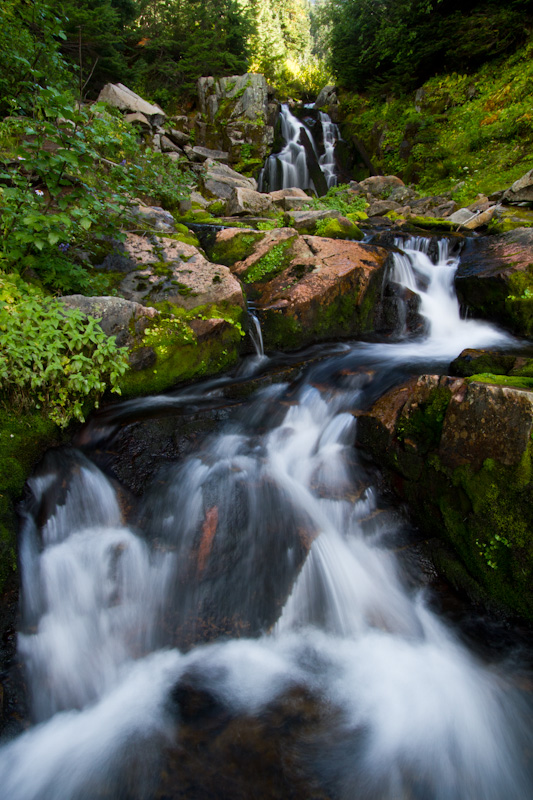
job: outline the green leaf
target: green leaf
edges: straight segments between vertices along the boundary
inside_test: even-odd
[[[84,217],[79,221],[82,228],[86,230],[87,230],[91,227],[92,223],[91,219],[88,218],[88,217]]]

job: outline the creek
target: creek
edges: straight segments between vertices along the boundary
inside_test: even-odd
[[[445,370],[464,347],[510,347],[512,338],[489,324],[462,318],[452,284],[458,261],[444,239],[434,264],[427,239],[400,241],[393,281],[419,295],[425,330],[410,338],[401,328],[393,340],[329,344],[313,350],[310,364],[261,386],[248,400],[228,409],[224,391],[253,375],[269,375],[256,327],[256,353],[240,373],[156,397],[113,406],[86,426],[83,449],[53,450],[31,478],[21,534],[22,625],[17,644],[26,672],[33,725],[0,749],[0,784],[5,800],[50,800],[279,797],[354,800],[521,800],[533,798],[528,657],[508,636],[499,648],[474,643],[453,627],[433,589],[434,575],[419,553],[417,536],[404,515],[381,495],[375,469],[353,445],[358,412],[407,374]],[[113,450],[118,432],[143,416],[200,415],[203,408],[225,407],[225,419],[179,458],[158,467],[139,498],[131,497],[95,456],[104,449]]]

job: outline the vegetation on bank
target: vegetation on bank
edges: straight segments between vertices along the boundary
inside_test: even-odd
[[[533,143],[533,116],[531,102],[533,79],[533,37],[508,57],[488,62],[472,73],[440,74],[429,79],[416,92],[385,96],[344,92],[341,96],[345,138],[356,138],[364,143],[376,170],[381,173],[398,175],[407,183],[414,184],[422,193],[436,195],[452,190],[458,203],[462,205],[472,202],[479,193],[487,194],[508,187],[532,167],[531,154]]]

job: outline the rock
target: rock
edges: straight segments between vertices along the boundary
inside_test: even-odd
[[[307,196],[305,197],[300,197],[290,196],[282,199],[281,203],[281,207],[286,211],[293,210],[302,210],[309,206],[311,202],[311,198]]]
[[[324,219],[335,219],[343,216],[339,212],[329,209],[324,210],[313,210],[291,211],[285,214],[285,223],[299,232],[306,233],[311,233],[315,230],[317,222]]]
[[[533,392],[507,385],[494,385],[454,378],[425,375],[395,388],[378,400],[358,421],[358,444],[368,448],[390,477],[392,486],[401,498],[410,502],[416,521],[431,537],[440,536],[455,553],[440,564],[457,587],[468,591],[478,599],[496,597],[506,608],[533,618],[533,539],[530,534],[533,523],[533,485],[530,478],[533,424]]]
[[[405,186],[404,182],[399,178],[395,176],[372,176],[365,179],[359,183],[359,187],[365,192],[377,198],[385,199],[396,188]]]
[[[180,155],[185,156],[184,151],[177,145],[166,135],[160,135],[160,145],[162,152],[168,153],[169,152],[177,153]]]
[[[167,303],[178,308],[191,310],[199,306],[214,304],[225,304],[244,308],[245,302],[241,287],[227,267],[209,262],[194,246],[173,239],[155,236],[150,239],[129,233],[124,242],[117,247],[117,251],[106,258],[102,265],[104,269],[126,273],[118,289],[126,299],[141,303]]]
[[[432,208],[431,212],[433,216],[438,217],[448,217],[457,211],[458,207],[457,203],[453,199],[442,204]]]
[[[380,298],[388,252],[381,248],[358,243],[310,236],[295,236],[291,229],[284,231],[285,241],[281,241],[280,230],[269,233],[247,260],[233,268],[251,286],[249,294],[253,299],[262,324],[263,336],[267,347],[288,349],[333,336],[348,336],[376,330],[380,311]],[[280,237],[276,242],[266,237],[276,233]],[[268,251],[258,259],[261,251]]]
[[[320,109],[327,106],[333,105],[338,103],[338,99],[336,91],[336,87],[333,85],[327,85],[322,88],[320,92],[315,103],[315,108]]]
[[[288,188],[274,191],[269,193],[269,196],[274,204],[279,205],[283,205],[284,198],[299,198],[308,200],[312,200],[305,191],[297,187]]]
[[[98,97],[97,102],[105,102],[123,111],[131,113],[139,112],[145,116],[153,126],[162,124],[166,117],[165,112],[158,106],[148,102],[122,84],[110,84],[105,84]]]
[[[125,121],[137,127],[144,133],[148,133],[151,131],[152,127],[150,120],[143,113],[139,112],[135,112],[133,113],[129,113],[124,116]]]
[[[459,227],[470,230],[474,230],[487,224],[492,219],[496,206],[492,206],[484,211],[475,211],[465,208],[460,209],[448,217],[449,221],[455,224]]]
[[[204,170],[200,178],[203,192],[209,196],[220,199],[229,200],[234,188],[241,188],[257,190],[257,182],[252,178],[247,178],[236,172],[228,166],[209,159],[204,163]]]
[[[388,196],[386,200],[392,201],[398,203],[402,205],[409,205],[413,200],[417,199],[417,193],[413,190],[405,186],[398,186],[392,190]]]
[[[209,206],[210,201],[205,198],[197,191],[192,191],[190,197],[190,201],[195,204],[205,209]]]
[[[460,302],[468,306],[475,316],[485,318],[503,325],[518,335],[530,336],[533,332],[533,228],[518,228],[502,235],[472,239],[466,239],[459,266],[455,278],[456,288]]]
[[[229,153],[225,151],[211,149],[199,146],[195,146],[190,149],[194,157],[192,160],[204,163],[208,159],[226,164],[229,158]]]
[[[372,202],[369,207],[366,211],[369,217],[379,216],[383,216],[390,211],[397,211],[400,207],[399,203],[393,201],[387,200],[381,200]]]
[[[228,216],[253,215],[261,215],[270,211],[272,207],[272,202],[270,197],[266,194],[262,194],[251,189],[239,187],[234,187],[232,191],[226,207],[226,213]]]
[[[166,131],[166,136],[173,142],[180,147],[182,147],[190,142],[190,134],[178,130],[174,128],[172,128]]]
[[[172,214],[161,207],[153,206],[146,206],[141,204],[131,212],[133,217],[136,217],[142,221],[161,231],[173,231],[175,228],[175,220]]]
[[[196,125],[197,143],[202,146],[228,151],[230,163],[239,163],[242,159],[263,161],[274,138],[274,132],[269,120],[271,115],[269,108],[268,89],[264,75],[249,73],[244,75],[227,77],[216,79],[209,77],[200,78],[198,82],[199,103],[202,120],[198,120]],[[242,149],[246,145],[246,155]]]
[[[339,217],[325,220],[320,226],[319,235],[324,238],[360,240],[364,238],[362,231],[349,219],[340,215]]]
[[[278,228],[261,234],[251,229],[227,230],[220,231],[217,235],[215,249],[212,254],[218,256],[220,251],[223,262],[228,264],[232,272],[242,278],[248,272],[277,246],[295,240],[297,236],[296,230],[292,228]]]
[[[512,184],[511,188],[505,192],[503,196],[504,201],[510,204],[515,203],[528,202],[533,202],[533,168]]]
[[[149,321],[159,316],[159,312],[151,307],[147,307],[120,297],[103,296],[93,297],[88,297],[81,295],[69,295],[59,298],[61,303],[70,309],[79,309],[84,315],[94,317],[100,320],[100,326],[106,335],[115,337],[117,346],[132,348],[142,335]]]

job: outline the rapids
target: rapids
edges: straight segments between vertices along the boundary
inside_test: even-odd
[[[287,772],[285,794],[263,796],[316,797],[346,800],[526,800],[533,797],[531,766],[531,704],[518,679],[527,667],[514,652],[484,660],[434,610],[423,581],[412,577],[398,553],[413,535],[401,513],[382,503],[372,470],[353,446],[357,412],[403,375],[432,366],[442,369],[465,347],[509,346],[510,337],[488,324],[462,319],[452,285],[457,262],[443,241],[436,265],[429,259],[427,240],[400,242],[393,280],[419,294],[426,329],[420,336],[383,343],[345,343],[294,380],[260,389],[247,404],[236,409],[218,433],[206,437],[197,450],[159,472],[145,492],[137,515],[128,514],[120,488],[81,451],[51,452],[32,478],[21,533],[23,623],[18,645],[28,678],[33,726],[0,749],[0,787],[5,800],[92,800],[96,798],[241,797],[234,762],[218,775],[218,789],[207,795],[178,783],[164,795],[157,793],[166,755],[191,721],[182,704],[190,686],[209,700],[214,719],[259,718],[298,690],[311,699],[318,719],[311,735],[290,745],[293,773]],[[182,407],[203,396],[215,397],[227,378],[159,399],[150,398],[120,407],[106,416],[101,435],[111,441],[121,415],[141,408]],[[246,744],[237,737],[232,746],[242,770],[246,769]],[[309,781],[307,794],[292,794],[294,775]],[[256,363],[266,367],[256,328]],[[192,725],[216,724],[201,714]],[[199,752],[200,771],[209,767]]]

